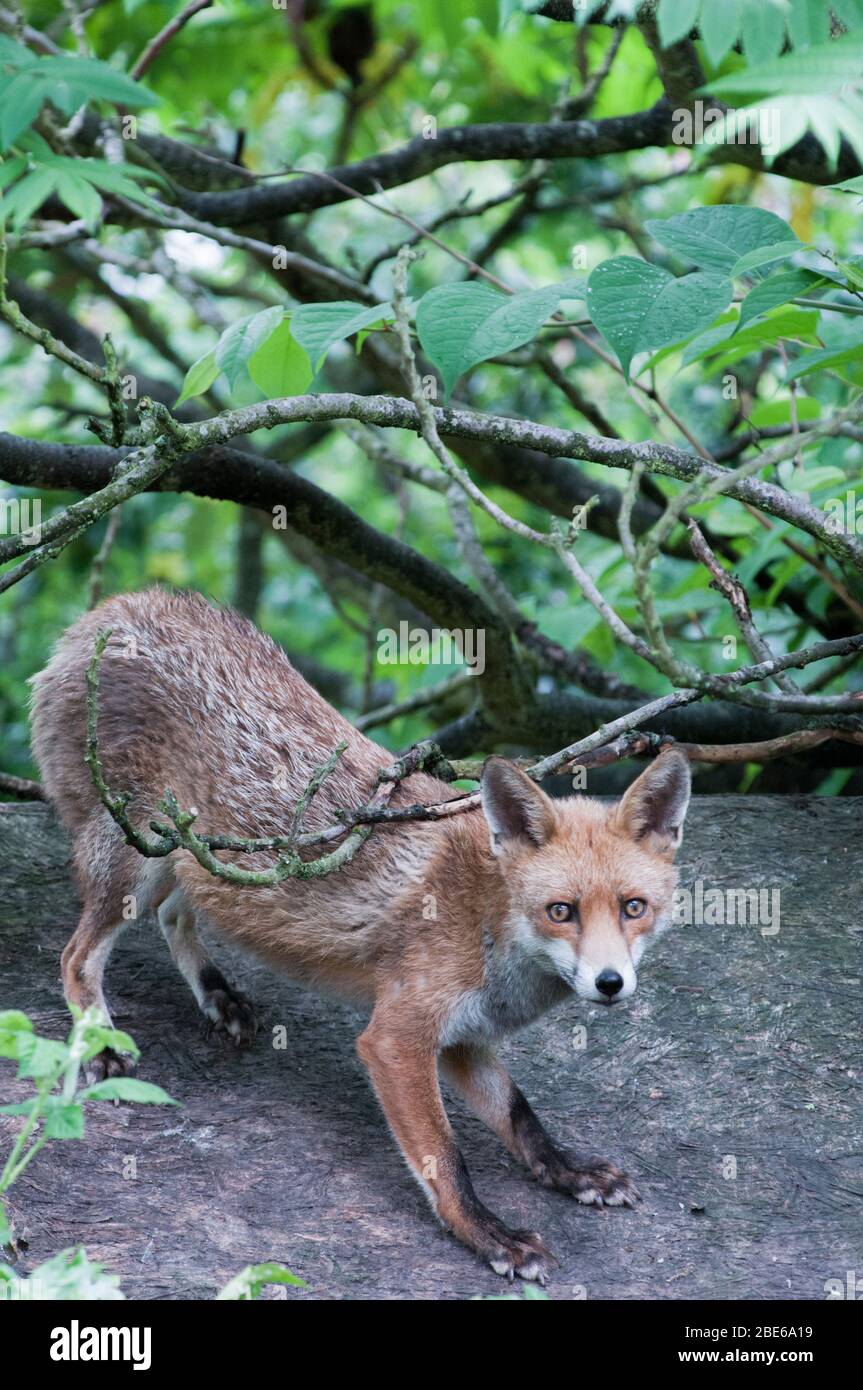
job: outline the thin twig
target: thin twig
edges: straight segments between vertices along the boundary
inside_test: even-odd
[[[97,605],[102,595],[105,567],[113,546],[119,528],[121,516],[121,509],[118,505],[110,514],[104,538],[91,567],[87,606],[90,610]]]
[[[197,13],[213,4],[213,0],[190,0],[186,7],[160,30],[146,46],[132,68],[130,74],[134,80],[139,80],[171,40]]]
[[[703,564],[712,577],[710,587],[723,595],[732,609],[744,639],[753,656],[763,660],[771,657],[772,653],[768,643],[759,633],[754,621],[747,593],[740,581],[724,568],[709,545],[696,521],[690,517],[688,524],[691,547],[696,558]],[[776,678],[777,685],[788,694],[800,694],[799,689],[792,678],[780,672]]]
[[[476,678],[468,671],[459,671],[432,686],[419,690],[402,701],[394,702],[379,707],[359,716],[353,720],[355,727],[364,732],[433,705],[466,688]]]

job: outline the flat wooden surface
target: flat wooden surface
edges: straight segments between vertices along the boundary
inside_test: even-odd
[[[539,1188],[455,1100],[449,1108],[481,1200],[510,1224],[540,1230],[560,1260],[552,1298],[823,1298],[825,1280],[863,1274],[863,1063],[861,994],[863,801],[854,798],[697,798],[681,855],[683,884],[781,890],[781,924],[776,936],[747,925],[685,926],[669,932],[644,961],[635,999],[611,1012],[573,1001],[504,1046],[507,1064],[559,1140],[622,1162],[645,1194],[638,1211],[593,1211]],[[16,1225],[29,1241],[24,1269],[76,1242],[118,1274],[128,1298],[206,1299],[246,1263],[280,1260],[308,1281],[308,1292],[287,1291],[288,1298],[448,1299],[503,1292],[503,1282],[438,1228],[397,1154],[352,1046],[363,1020],[347,1006],[313,996],[218,941],[215,958],[255,1003],[263,1026],[253,1050],[242,1053],[201,1036],[196,1008],[154,924],[144,923],[123,936],[109,968],[107,991],[117,1025],[132,1033],[142,1050],[139,1076],[162,1084],[183,1108],[91,1106],[85,1142],[52,1143],[13,1190]],[[45,806],[1,804],[0,809],[0,1007],[21,1007],[51,1037],[67,1030],[57,962],[77,916],[64,841]],[[0,1063],[0,1096],[7,1101],[26,1094],[9,1063]],[[18,1123],[0,1116],[1,1153]],[[273,1049],[273,1029],[287,1029],[288,1048]]]

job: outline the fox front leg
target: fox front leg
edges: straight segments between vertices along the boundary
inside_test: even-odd
[[[499,1275],[546,1283],[554,1258],[536,1232],[510,1229],[478,1201],[463,1157],[454,1140],[440,1093],[434,1047],[417,1044],[413,1028],[400,1026],[376,1015],[358,1041],[358,1053],[367,1070],[390,1127],[408,1163],[443,1225],[449,1229],[460,1241],[480,1255]]]
[[[478,1116],[499,1136],[509,1149],[543,1185],[572,1196],[586,1205],[634,1207],[640,1195],[627,1175],[613,1165],[602,1160],[568,1153],[557,1147],[526,1099],[490,1048],[464,1045],[447,1049],[440,1058],[445,1074]]]

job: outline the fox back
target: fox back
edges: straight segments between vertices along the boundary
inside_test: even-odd
[[[335,811],[368,801],[380,770],[393,762],[393,755],[358,732],[303,679],[280,647],[234,610],[216,608],[196,594],[153,590],[111,598],[68,629],[47,667],[33,680],[33,746],[48,795],[73,838],[79,880],[101,875],[111,880],[116,902],[133,892],[142,911],[157,909],[177,881],[212,923],[303,975],[368,960],[369,924],[376,919],[376,903],[391,903],[432,849],[433,827],[422,825],[376,833],[351,865],[329,879],[252,890],[251,915],[237,910],[237,889],[203,870],[184,852],[168,861],[142,858],[125,844],[123,834],[102,805],[84,759],[86,731],[86,674],[99,630],[112,632],[101,662],[97,735],[106,782],[113,792],[130,793],[129,818],[145,832],[152,818],[165,819],[158,805],[169,788],[182,806],[196,809],[195,831],[246,837],[283,836],[311,776],[338,743],[347,743],[346,751],[311,803],[303,829],[314,832],[335,824]],[[395,795],[391,804],[449,799],[453,789],[436,779],[417,773]],[[274,855],[243,855],[243,868],[270,868]]]
[[[442,950],[469,957],[472,989],[488,965],[483,943],[489,933],[570,987],[597,999],[595,978],[607,969],[623,977],[623,998],[634,988],[634,968],[648,934],[666,918],[676,877],[670,865],[688,797],[688,774],[680,757],[659,759],[666,775],[640,778],[616,809],[581,796],[553,802],[510,763],[489,759],[480,809],[439,821],[380,826],[348,867],[328,877],[245,890],[214,877],[181,850],[165,860],[140,858],[100,802],[85,761],[87,671],[99,630],[112,629],[101,665],[97,734],[105,779],[113,792],[130,793],[129,818],[145,831],[168,787],[182,806],[197,810],[196,831],[253,838],[284,834],[309,778],[338,742],[348,747],[312,802],[304,826],[314,832],[335,824],[336,811],[368,802],[380,770],[392,764],[393,754],[362,735],[303,679],[280,647],[237,612],[215,607],[198,595],[153,589],[110,599],[68,629],[46,669],[34,679],[33,744],[48,795],[72,835],[83,889],[96,877],[102,896],[135,896],[140,910],[156,909],[177,884],[212,924],[299,975],[374,997],[368,969],[410,951],[417,935],[427,947],[431,922]],[[392,805],[443,802],[456,794],[446,783],[419,772],[398,786]],[[273,854],[242,855],[242,867],[269,868]],[[621,903],[645,902],[641,916],[621,916]]]

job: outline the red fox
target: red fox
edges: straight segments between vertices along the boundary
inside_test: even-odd
[[[537,1233],[510,1229],[478,1201],[442,1103],[437,1068],[540,1183],[591,1205],[633,1206],[639,1194],[628,1177],[609,1163],[570,1155],[557,1147],[495,1055],[494,1042],[573,994],[608,1006],[633,994],[638,961],[650,936],[669,919],[676,879],[675,856],[691,791],[688,761],[673,749],[663,752],[612,806],[580,796],[553,801],[513,763],[494,755],[484,764],[480,807],[435,821],[392,822],[379,826],[351,862],[335,874],[266,887],[238,887],[210,874],[184,849],[162,858],[141,857],[102,805],[85,764],[86,675],[99,629],[113,629],[101,667],[98,737],[106,782],[113,793],[130,792],[129,817],[145,832],[167,787],[197,813],[196,832],[260,838],[284,834],[311,774],[341,740],[348,748],[310,805],[304,828],[317,831],[335,823],[337,810],[364,804],[393,755],[358,732],[302,678],[279,647],[237,612],[216,608],[199,595],[152,590],[110,598],[68,629],[46,669],[34,678],[33,745],[49,796],[71,836],[83,915],[61,958],[64,989],[69,1003],[103,1008],[102,974],[131,896],[140,914],[155,911],[175,961],[207,1018],[238,1044],[252,1043],[257,1027],[252,1008],[206,956],[195,927],[204,922],[313,987],[340,992],[372,1012],[356,1046],[397,1143],[442,1224],[502,1275],[545,1282],[554,1259]],[[456,794],[451,785],[417,772],[397,787],[391,805],[440,802]],[[267,868],[274,855],[227,856],[244,867]],[[118,1074],[124,1060],[108,1051],[100,1057],[101,1074]]]

